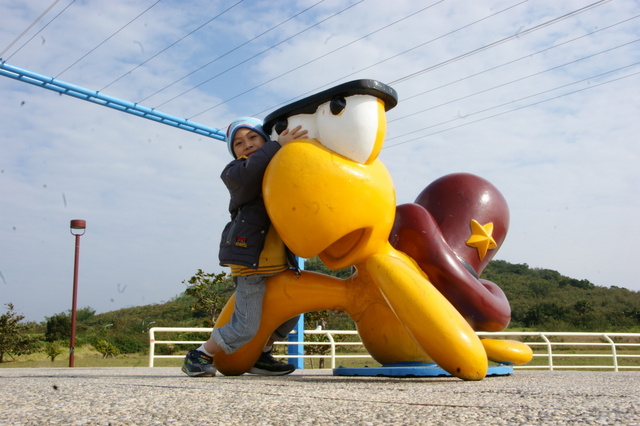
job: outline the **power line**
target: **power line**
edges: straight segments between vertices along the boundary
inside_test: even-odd
[[[462,30],[470,27],[485,20],[498,15],[511,9],[527,2],[529,0],[525,0],[508,7],[485,17],[474,21],[461,27],[415,46],[400,53],[392,56],[351,73],[329,82],[299,95],[295,98],[283,102],[277,105],[255,114],[260,114],[287,104],[298,98],[314,93],[323,88],[329,86],[361,72],[381,64],[387,61],[407,53]],[[352,44],[356,41],[359,41],[380,30],[377,30],[365,36],[360,38],[348,44]],[[330,52],[328,54],[334,53],[345,46],[341,46],[341,47]],[[276,77],[279,78],[287,74],[292,71],[288,71]],[[411,14],[412,16],[426,9],[425,8]],[[395,23],[391,23],[381,29],[387,28]],[[406,17],[394,22],[396,23],[404,20]],[[303,66],[313,62],[312,61],[303,65]],[[327,56],[326,54],[321,57]]]
[[[139,64],[116,79],[99,90],[103,91],[120,80],[127,75],[130,74],[150,61],[175,45],[204,27],[229,11],[244,1],[245,0],[240,0],[220,13],[215,16],[199,26],[185,35],[158,52],[146,60]]]
[[[599,52],[590,55],[541,71],[513,80],[467,95],[427,108],[388,121],[388,123],[391,123],[432,110],[449,104],[473,97],[477,95],[489,92],[493,90],[507,86],[517,82],[520,82],[533,77],[541,75],[548,72],[553,71],[566,66],[595,57],[599,55],[613,51],[617,49],[631,45],[640,41],[640,38]]]
[[[470,51],[463,54],[413,73],[389,83],[389,85],[393,85],[398,84],[418,76],[449,64],[492,48],[528,34],[579,14],[591,9],[602,5],[612,0],[601,0],[584,7],[530,28],[526,30],[518,32],[512,35],[488,44],[479,48]]]
[[[54,0],[54,2],[43,12],[21,33],[3,50],[0,53],[0,58],[21,38],[55,6],[60,0]],[[15,52],[9,58],[9,59],[16,53],[21,49],[19,49]],[[75,1],[73,0],[71,4]],[[63,11],[67,9],[65,8]],[[70,5],[66,6],[69,7]],[[33,38],[32,37],[29,41]]]
[[[338,81],[352,76],[356,74],[379,65],[388,61],[394,59],[426,45],[456,33],[477,24],[506,12],[529,1],[525,0],[505,8],[480,19],[474,21],[461,27],[420,44],[397,54],[358,70],[331,82],[328,84],[333,84]],[[389,85],[395,84],[397,82],[390,82]]]
[[[406,101],[432,92],[472,78],[517,62],[562,46],[578,40],[612,28],[632,20],[640,17],[640,15],[636,15],[632,17],[593,31],[563,42],[557,44],[538,51],[532,54],[528,54],[501,64],[450,82],[425,91],[414,94],[408,97],[404,97],[403,100]]]
[[[472,121],[468,122],[449,128],[423,135],[391,145],[387,145],[386,148],[390,148],[423,139],[427,137],[473,124],[483,121],[544,103],[591,89],[638,75],[640,71],[634,73],[603,82],[595,84],[550,98],[535,102]],[[640,61],[632,64],[602,73],[564,85],[528,96],[468,114],[463,117],[459,117],[429,126],[401,135],[386,139],[387,142],[396,139],[415,133],[463,119],[508,105],[517,102],[547,93],[596,78],[639,65]]]
[[[262,51],[227,69],[204,81],[157,106],[158,107],[162,106],[205,84],[226,73],[274,48],[283,43],[290,40],[299,35],[334,17],[359,4],[365,0],[361,0],[320,21],[293,35]],[[196,117],[220,105],[218,104],[191,117],[191,118]]]
[[[524,31],[520,31],[514,34],[465,53],[432,66],[404,76],[388,84],[400,84],[437,68],[446,66],[460,60],[464,59],[491,48],[519,37],[530,34],[539,29],[545,28],[565,19],[573,17],[578,14],[594,8],[609,2],[611,0],[602,0],[590,4],[582,8],[570,12],[558,17],[532,27]],[[635,40],[624,45],[619,46],[570,62],[511,81],[502,83],[496,86],[435,106],[401,117],[394,119],[390,123],[434,109],[448,104],[475,96],[482,93],[486,93],[490,91],[550,71],[597,55],[639,41]],[[597,30],[592,32],[561,43],[555,46],[549,47],[532,54],[526,55],[520,58],[465,77],[418,94],[414,94],[408,98],[402,99],[405,100],[413,98],[476,76],[515,62],[566,44],[579,39],[583,38],[612,27],[639,17],[640,14],[620,22]],[[312,63],[322,58],[324,58],[346,47],[366,38],[395,24],[395,23],[390,23],[370,33],[336,49],[320,56],[296,68],[292,69],[231,98],[224,101],[223,102],[193,116],[195,117],[202,114],[218,106],[228,102],[267,84],[286,75]],[[376,63],[368,66],[356,72],[360,72],[378,65],[400,56],[436,40],[445,37],[470,26],[476,23],[490,18],[494,14],[475,21],[455,30],[423,43],[403,52],[394,55]],[[205,23],[180,39],[159,52],[120,77],[105,87],[106,88],[133,71],[147,63],[152,59],[158,56],[199,29],[206,25]],[[551,91],[560,89],[569,85],[565,85],[529,96],[480,111],[471,114],[467,114],[464,118],[492,110],[509,104],[527,99],[533,96],[538,96]],[[76,64],[123,29],[160,2],[160,0],[158,1],[100,44],[86,54],[60,74],[65,72]],[[254,56],[243,61],[224,71],[224,73],[236,68],[261,54],[282,44],[312,27],[312,26],[276,44]],[[447,124],[458,119],[446,121],[399,136],[394,137],[389,140],[405,137],[411,134],[424,131],[431,128]],[[244,43],[210,62],[211,63],[249,43],[277,27],[276,26]],[[220,75],[219,74],[197,85],[177,96],[161,104],[163,105],[197,88]],[[405,16],[397,21],[396,23],[407,19],[412,16],[437,4],[441,3],[444,0],[440,0],[432,5],[411,14]],[[579,92],[586,89],[579,90],[528,105],[531,106],[567,95]],[[166,87],[154,93],[152,96],[160,92],[204,67],[201,67],[197,70],[190,73]],[[512,110],[474,121],[473,123],[497,116],[526,107],[524,106]],[[310,9],[323,1],[321,1],[279,24],[279,26]],[[361,3],[362,0],[333,15],[327,19],[333,18],[344,11]],[[520,2],[503,10],[508,10],[525,3]],[[428,135],[419,137],[419,139],[447,130],[442,130]],[[313,25],[316,26],[326,21],[326,19]],[[450,128],[452,129],[472,123],[464,123],[466,124]],[[401,142],[393,146],[409,142],[413,140]],[[585,80],[581,80],[570,84],[576,84]],[[236,7],[237,3],[227,10]],[[595,87],[607,83],[603,83],[591,87]],[[68,8],[75,0],[74,0],[66,7]],[[28,31],[26,29],[21,36]],[[355,74],[351,72],[348,76]],[[214,18],[206,23],[210,23]],[[28,28],[33,28],[33,24]],[[599,74],[601,76],[608,73]],[[18,40],[16,39],[11,46]],[[596,78],[597,76],[589,78]],[[331,82],[324,86],[331,84]],[[615,72],[615,70],[609,72]],[[617,81],[618,79],[611,81]]]
[[[420,74],[433,70],[466,58],[504,43],[534,32],[599,6],[600,6],[612,0],[601,0],[579,9],[574,10],[559,17],[544,22],[528,29],[524,31],[520,31],[510,36],[470,51],[434,65],[430,67],[386,84],[392,85],[403,82]],[[392,59],[424,46],[436,40],[438,40],[490,18],[519,6],[528,0],[512,5],[485,17],[472,22],[461,27],[399,53],[383,60],[325,84],[322,87],[328,86],[342,80]],[[313,93],[321,88],[316,88],[302,95]],[[293,71],[290,70],[276,77],[276,79]],[[282,105],[291,102],[291,100],[279,104]],[[277,108],[276,106],[264,111],[266,111]],[[274,81],[275,78],[266,82]],[[249,93],[247,91],[241,94]],[[265,112],[263,111],[257,114]]]
[[[319,56],[302,64],[266,81],[243,92],[216,105],[213,106],[193,116],[194,117],[200,115],[213,109],[229,101],[237,98],[284,76],[311,64],[334,53],[358,42],[376,33],[388,28],[401,22],[440,3],[445,0],[439,0],[439,1],[391,23],[386,25],[371,32],[366,35],[345,44],[325,54]]]
[[[196,69],[188,73],[182,77],[168,85],[156,91],[155,92],[139,101],[139,102],[143,102],[161,92],[199,71],[210,65],[233,52],[248,44],[266,34],[279,27],[285,23],[295,18],[311,9],[324,1],[322,0],[297,13],[276,25],[245,42],[235,47]],[[159,107],[171,101],[176,98],[173,98],[156,107]],[[188,92],[184,92],[177,96],[181,96]],[[201,85],[207,82],[208,80],[200,84]],[[276,47],[274,46],[270,48]]]
[[[162,0],[158,0],[150,6],[145,10],[130,21],[112,34],[103,41],[90,50],[69,66],[57,75],[55,78],[59,78],[59,76],[63,74],[78,63],[105,43],[125,28],[143,15],[158,4]]]

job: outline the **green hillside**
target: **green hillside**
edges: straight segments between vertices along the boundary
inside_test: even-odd
[[[594,285],[587,280],[579,280],[563,276],[554,270],[531,268],[524,264],[513,264],[503,261],[492,261],[482,274],[482,278],[492,281],[499,285],[507,296],[512,308],[512,320],[509,328],[525,327],[541,331],[607,331],[634,332],[640,330],[640,292],[614,286],[608,288]]]
[[[509,328],[524,328],[541,331],[603,331],[636,332],[640,329],[640,292],[617,287],[600,287],[587,281],[566,277],[553,270],[532,268],[525,264],[514,264],[504,261],[492,261],[482,274],[482,278],[495,282],[501,287],[509,299],[512,309],[512,320]],[[162,304],[134,307],[96,315],[81,324],[90,335],[107,326],[106,335],[122,334],[139,336],[142,344],[146,344],[146,330],[151,326],[211,326],[210,315],[205,309],[195,307],[197,298],[184,293],[170,301]],[[329,328],[355,328],[345,314],[337,312],[324,312],[319,316],[315,314],[308,315],[307,328],[315,328],[319,320]],[[230,296],[229,285],[208,283],[199,286],[208,289],[212,287],[225,298]],[[313,259],[307,263],[307,269],[329,272]],[[344,271],[337,271],[337,275],[344,276]],[[212,290],[206,296],[211,299]]]
[[[640,292],[617,287],[606,287],[596,286],[588,281],[566,277],[553,270],[532,268],[525,264],[513,264],[503,261],[492,261],[482,274],[482,278],[495,282],[501,287],[509,299],[512,309],[512,319],[509,329],[539,331],[640,332]],[[196,327],[211,326],[212,314],[218,312],[232,293],[232,284],[225,274],[208,274],[200,270],[190,279],[184,282],[189,284],[186,291],[169,302],[128,308],[96,315],[92,308],[86,307],[78,310],[76,340],[78,346],[89,344],[95,347],[100,346],[100,342],[107,342],[120,353],[145,353],[148,349],[148,328],[153,327]],[[70,312],[63,312],[48,318],[46,322],[40,324],[30,323],[24,325],[25,332],[33,336],[42,336],[47,343],[68,341],[70,332]],[[353,322],[342,312],[323,311],[305,314],[305,328],[315,328],[320,324],[326,329],[355,329]],[[317,259],[312,259],[306,263],[306,269],[330,273]],[[203,335],[181,336],[188,340],[200,340]],[[349,269],[331,273],[343,277],[349,274]]]
[[[482,274],[482,278],[495,282],[503,289],[512,307],[512,320],[509,328],[525,328],[544,331],[640,331],[640,292],[614,286],[609,288],[595,285],[586,280],[578,280],[564,276],[553,270],[532,268],[525,264],[512,264],[505,261],[495,260],[490,263]],[[130,332],[143,333],[153,321],[152,326],[210,326],[209,315],[202,309],[193,309],[196,299],[183,293],[167,303],[128,308],[96,315],[83,324],[89,329],[99,328],[109,324],[109,332]],[[323,269],[313,262],[306,267],[312,270]],[[226,296],[232,294],[227,291]]]

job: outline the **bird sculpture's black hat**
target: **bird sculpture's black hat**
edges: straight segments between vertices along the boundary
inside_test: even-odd
[[[354,95],[371,95],[380,99],[384,102],[386,112],[397,105],[398,99],[397,93],[394,89],[387,85],[378,81],[369,79],[361,79],[342,84],[294,102],[283,107],[271,113],[265,118],[263,128],[267,134],[271,134],[273,127],[278,134],[287,127],[287,118],[299,114],[313,114],[321,104],[331,101],[344,104],[343,98]]]

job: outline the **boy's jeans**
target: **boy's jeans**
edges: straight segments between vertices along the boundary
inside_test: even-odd
[[[230,354],[234,352],[253,338],[259,329],[262,312],[262,307],[266,286],[266,280],[269,275],[233,276],[236,287],[234,311],[228,323],[223,326],[213,330],[212,337],[225,353]],[[282,324],[273,334],[277,341],[284,339],[295,326],[298,320],[298,315]]]

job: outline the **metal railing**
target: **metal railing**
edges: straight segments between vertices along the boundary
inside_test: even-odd
[[[479,337],[520,340],[533,349],[533,360],[528,364],[514,367],[514,369],[533,369],[556,370],[562,369],[621,370],[640,370],[640,333],[591,333],[569,332],[498,332],[494,333],[478,332]],[[330,359],[330,368],[336,368],[336,359],[360,358],[373,360],[370,355],[363,353],[338,353],[338,347],[363,345],[360,341],[338,341],[333,336],[346,335],[358,335],[356,330],[304,330],[305,335],[324,335],[328,341],[275,342],[276,345],[291,345],[330,346],[329,354],[286,355],[290,358],[319,359]],[[156,345],[174,345],[201,344],[204,340],[156,340],[156,333],[210,333],[212,328],[152,327],[149,331],[149,367],[153,367],[155,359],[166,358],[183,358],[185,353],[177,354],[159,355],[155,353]],[[610,363],[602,364],[601,359],[607,359]],[[580,359],[582,363],[576,364],[576,360]]]
[[[337,346],[350,346],[357,345],[362,346],[362,342],[341,342],[334,339],[334,335],[358,335],[357,331],[353,330],[304,330],[305,335],[323,335],[327,337],[328,342],[290,342],[282,341],[274,342],[274,345],[284,346],[293,345],[313,345],[322,346],[326,345],[330,346],[330,354],[325,354],[287,355],[287,358],[320,359],[330,358],[331,369],[336,367],[336,359],[349,358],[367,358],[373,360],[369,354],[338,354],[336,350]],[[159,355],[155,354],[155,349],[156,345],[187,345],[202,344],[205,340],[156,340],[155,334],[159,332],[164,333],[197,333],[210,334],[213,328],[171,327],[154,327],[149,329],[149,367],[154,367],[155,359],[177,358],[184,359],[184,353],[177,355]]]
[[[530,363],[520,366],[514,366],[514,369],[544,369],[548,370],[571,369],[598,369],[619,371],[623,369],[632,370],[640,370],[640,337],[640,333],[577,332],[506,332],[488,333],[478,332],[478,336],[490,338],[506,338],[511,339],[516,337],[532,348],[534,358]],[[593,363],[603,359],[611,360],[609,364]],[[571,363],[567,360],[578,359],[584,361],[580,364]],[[639,361],[634,363],[634,359],[638,359]],[[545,362],[540,362],[543,358]]]

